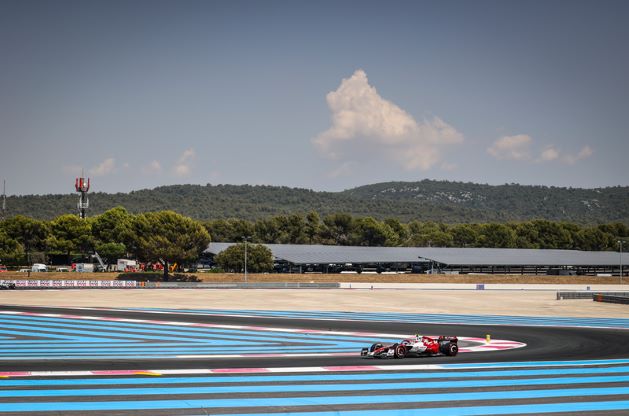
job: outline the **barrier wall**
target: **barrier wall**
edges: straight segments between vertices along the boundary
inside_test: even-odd
[[[72,289],[83,288],[87,289],[104,288],[119,288],[180,289],[190,288],[207,289],[286,289],[315,288],[320,289],[331,288],[340,288],[340,283],[312,283],[300,282],[236,283],[215,283],[193,282],[140,282],[134,281],[100,280],[96,281],[86,280],[0,280],[0,286],[7,286],[14,283],[16,289]]]
[[[0,285],[5,285],[14,284],[18,289],[39,288],[120,288],[134,288],[139,286],[136,281],[99,280],[0,280]]]
[[[265,282],[247,283],[243,282],[235,283],[217,283],[195,282],[140,282],[140,284],[144,283],[143,287],[150,288],[180,288],[219,289],[288,289],[315,288],[320,289],[331,288],[340,288],[340,283],[317,283],[295,282]]]

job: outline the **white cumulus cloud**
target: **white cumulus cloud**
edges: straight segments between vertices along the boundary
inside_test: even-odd
[[[496,140],[487,150],[488,153],[497,159],[502,160],[509,160],[524,161],[534,163],[556,162],[568,165],[572,165],[591,156],[594,153],[590,146],[584,146],[576,155],[563,152],[553,145],[548,145],[543,148],[538,157],[533,158],[531,148],[535,142],[530,136],[523,134],[511,136],[504,136]]]
[[[191,172],[193,163],[196,157],[196,153],[195,153],[194,149],[190,148],[184,151],[177,161],[173,168],[173,172],[175,176],[181,177],[188,176]]]
[[[115,158],[107,158],[102,162],[89,170],[89,173],[94,176],[104,176],[113,172],[115,168]]]
[[[546,162],[548,161],[552,161],[558,159],[560,156],[560,152],[553,146],[547,146],[542,152],[540,156],[540,161]]]
[[[589,158],[593,154],[593,150],[586,144],[576,155],[570,154],[563,155],[561,159],[564,163],[571,165],[575,164],[580,161]]]
[[[385,155],[400,163],[408,170],[416,169],[427,170],[442,161],[442,149],[444,145],[462,143],[463,135],[438,117],[418,122],[412,116],[395,104],[381,97],[373,86],[369,85],[366,73],[358,69],[349,79],[343,79],[338,89],[327,94],[326,100],[331,113],[332,126],[311,140],[315,147],[325,156],[334,159],[350,157],[353,149],[358,148]]]
[[[496,140],[487,150],[490,155],[500,160],[528,160],[531,158],[530,151],[530,147],[532,140],[530,136],[522,134],[518,135],[512,136],[504,136]]]
[[[151,175],[160,173],[162,171],[162,167],[159,161],[155,160],[153,160],[142,168],[142,172],[147,175]]]
[[[536,161],[543,162],[556,161],[568,165],[573,165],[580,161],[585,159],[589,157],[593,154],[593,150],[589,146],[585,145],[577,154],[563,153],[559,150],[553,146],[547,146],[542,152],[539,159]]]

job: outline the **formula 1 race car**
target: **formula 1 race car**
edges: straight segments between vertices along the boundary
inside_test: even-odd
[[[398,358],[426,356],[438,356],[442,355],[451,356],[456,356],[458,352],[458,338],[455,336],[445,336],[433,337],[416,335],[416,337],[402,340],[398,343],[390,344],[385,344],[375,343],[369,348],[363,348],[361,351],[361,358]]]

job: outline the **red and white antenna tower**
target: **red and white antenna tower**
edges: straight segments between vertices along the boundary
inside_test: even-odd
[[[90,184],[90,179],[84,180],[82,172],[82,176],[80,178],[76,178],[75,182],[75,186],[76,192],[80,193],[79,201],[77,206],[79,211],[80,218],[84,219],[86,216],[86,211],[89,207],[89,201],[87,195],[88,190],[89,192]]]

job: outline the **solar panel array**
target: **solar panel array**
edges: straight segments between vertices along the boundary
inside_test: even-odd
[[[273,254],[276,259],[283,260],[296,265],[313,264],[339,264],[414,263],[430,261],[447,265],[488,265],[521,266],[525,265],[542,266],[618,266],[621,259],[618,252],[596,252],[572,250],[480,248],[446,248],[424,247],[373,247],[351,246],[277,244],[264,244]],[[210,243],[205,253],[217,254],[235,243]],[[622,253],[622,264],[629,264],[629,257],[628,253]]]

